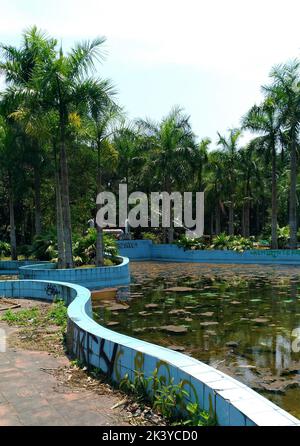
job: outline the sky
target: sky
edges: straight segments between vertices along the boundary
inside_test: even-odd
[[[104,36],[108,39],[105,44],[106,59],[99,69],[99,76],[112,79],[118,92],[118,101],[125,109],[130,119],[150,117],[157,121],[167,114],[173,105],[181,105],[190,116],[194,132],[199,138],[210,137],[215,145],[218,130],[223,135],[228,129],[240,126],[240,119],[254,103],[259,103],[262,99],[260,86],[269,82],[269,73],[272,66],[300,56],[300,30],[299,26],[300,8],[299,0],[165,0],[46,0],[0,0],[0,41],[18,46],[23,29],[36,25],[58,39],[66,50],[71,47],[73,42]]]

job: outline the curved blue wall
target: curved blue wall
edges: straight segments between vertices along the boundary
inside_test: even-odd
[[[197,360],[183,354],[127,336],[118,333],[103,327],[95,322],[92,317],[91,292],[87,289],[78,285],[67,283],[48,281],[0,281],[0,295],[17,298],[22,297],[51,300],[55,297],[62,297],[68,305],[68,318],[67,339],[69,351],[88,365],[98,368],[118,383],[127,373],[132,380],[137,371],[143,372],[147,378],[157,369],[159,376],[163,376],[168,384],[174,378],[174,384],[182,382],[185,389],[188,393],[187,401],[197,402],[201,408],[207,410],[211,409],[215,412],[219,425],[244,426],[264,425],[283,426],[300,426],[300,421],[238,381],[211,367]]]
[[[130,275],[129,262],[128,258],[119,257],[120,264],[109,267],[87,268],[58,269],[55,263],[46,263],[21,266],[19,270],[20,279],[41,280],[47,280],[65,282],[81,285],[91,290],[102,288],[111,287],[130,284]]]
[[[33,261],[29,260],[19,261],[1,261],[0,259],[0,275],[18,275],[19,273],[19,268],[23,266],[28,266],[38,264],[46,264],[49,262]]]

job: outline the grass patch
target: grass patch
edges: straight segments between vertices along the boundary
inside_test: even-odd
[[[48,317],[49,321],[50,321],[56,325],[61,327],[66,328],[67,322],[67,308],[63,300],[56,300],[51,306],[48,312]]]
[[[54,325],[65,328],[67,323],[67,308],[62,300],[57,300],[45,311],[38,307],[27,308],[16,311],[10,309],[5,312],[1,318],[1,319],[9,324],[14,325],[24,326],[29,325],[43,325],[48,322]]]
[[[10,345],[14,348],[19,348],[27,350],[46,351],[57,356],[66,354],[65,340],[65,336],[67,321],[67,308],[62,300],[58,300],[50,304],[38,303],[31,307],[14,310],[8,310],[2,314],[1,319],[10,325],[20,328],[10,338]],[[31,302],[26,302],[27,306]]]
[[[30,324],[39,324],[40,312],[39,308],[35,307],[31,308],[17,311],[9,310],[6,311],[0,319],[4,321],[11,325],[20,325],[22,326]]]

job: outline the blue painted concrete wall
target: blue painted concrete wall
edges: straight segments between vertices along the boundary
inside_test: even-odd
[[[1,261],[0,259],[0,275],[18,275],[19,273],[19,268],[23,266],[30,265],[41,264],[41,263],[45,264],[48,262],[34,261],[29,260],[19,261]]]
[[[152,241],[148,240],[129,240],[127,241],[121,241],[117,242],[120,254],[123,256],[127,257],[131,260],[152,260],[152,251],[153,245]]]
[[[151,376],[156,368],[159,376],[163,376],[168,385],[173,377],[175,384],[181,382],[188,394],[187,401],[197,402],[202,409],[209,410],[210,406],[215,411],[219,425],[243,426],[266,425],[281,426],[300,426],[300,421],[238,381],[207,365],[186,355],[121,334],[105,328],[95,322],[92,318],[91,294],[89,290],[78,285],[51,281],[0,281],[0,295],[8,297],[24,297],[50,300],[58,296],[63,297],[68,305],[68,318],[67,339],[69,351],[87,364],[100,369],[118,383],[127,373],[132,381],[137,371],[144,372],[146,377]]]
[[[113,287],[121,285],[126,285],[130,284],[130,277],[129,262],[128,258],[123,258],[119,257],[120,263],[121,264],[109,267],[89,268],[57,269],[56,264],[52,263],[22,266],[19,270],[20,275],[20,279],[41,280],[48,280],[66,282],[84,286],[91,290],[102,288]]]
[[[175,245],[161,244],[156,245],[147,240],[134,240],[132,241],[126,241],[118,242],[120,254],[125,256],[134,261],[143,260],[147,260],[173,262],[188,262],[211,263],[253,264],[273,264],[300,265],[300,250],[253,250],[245,251],[241,253],[228,250],[200,250],[196,251],[192,250],[185,250]]]

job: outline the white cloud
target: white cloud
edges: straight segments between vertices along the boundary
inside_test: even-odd
[[[122,60],[145,63],[149,65],[170,63],[175,64],[185,64],[200,68],[219,70],[251,78],[264,75],[272,64],[298,55],[300,45],[298,28],[300,8],[299,0],[287,0],[283,3],[279,0],[209,0],[153,0],[149,1],[133,0],[84,0],[49,0],[45,3],[39,0],[15,1],[5,2],[5,6],[1,7],[0,28],[2,33],[16,34],[25,27],[34,23],[60,38],[84,38],[102,34],[108,36],[108,47],[112,46]]]
[[[200,122],[199,112],[207,119],[208,133],[212,132],[211,128],[225,128],[239,123],[239,118],[259,97],[259,86],[266,82],[271,65],[299,56],[300,41],[299,30],[300,4],[298,0],[203,0],[70,0],[50,0],[46,2],[38,0],[0,0],[0,41],[7,40],[17,43],[22,29],[34,24],[60,39],[68,46],[74,41],[106,34],[109,58],[103,69],[115,79],[121,91],[121,101],[132,114],[149,114],[145,105],[146,101],[161,115],[167,113],[171,95],[173,103],[183,103],[192,114],[195,121]],[[207,83],[203,88],[207,90],[205,98],[193,94],[193,87],[184,96],[182,78],[174,87],[174,94],[165,95],[161,85],[160,95],[154,103],[153,96],[159,83],[166,82],[165,74],[182,68],[187,72],[185,83],[189,84],[191,76],[194,83],[194,90],[200,90],[198,85],[204,78]],[[147,69],[151,73],[161,73],[161,78],[157,77],[152,91],[147,91],[147,84],[143,85],[140,78]],[[144,104],[136,95],[137,82],[144,93]],[[201,129],[196,130],[202,134]]]

